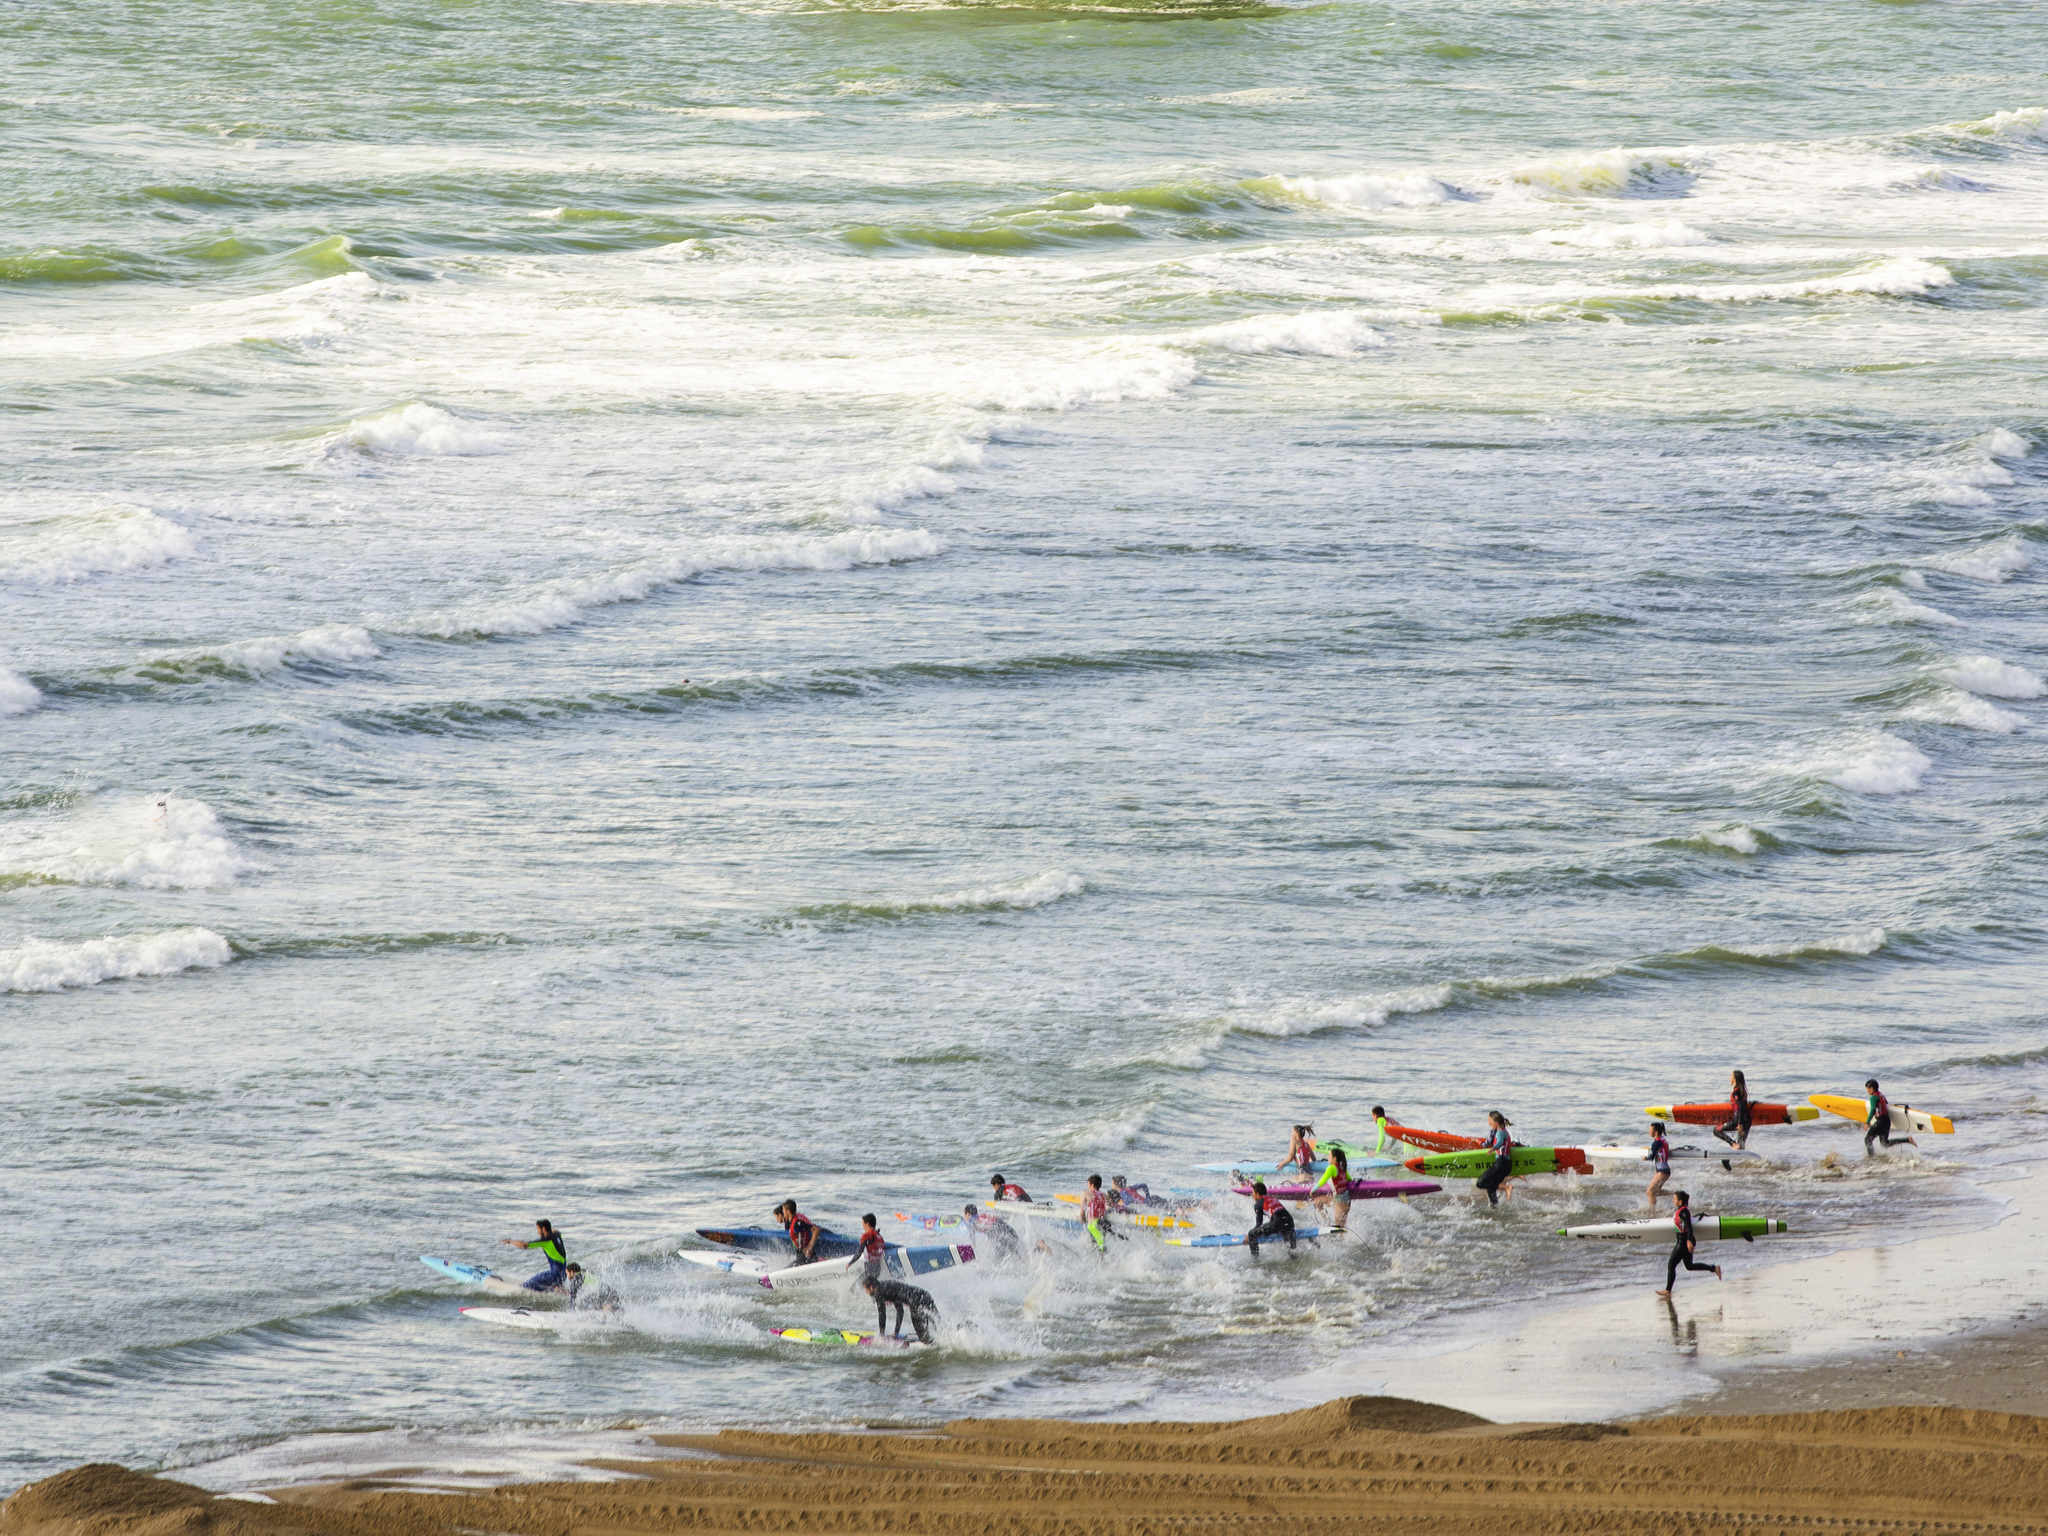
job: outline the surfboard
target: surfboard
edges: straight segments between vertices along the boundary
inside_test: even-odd
[[[697,1229],[697,1235],[710,1242],[749,1251],[793,1255],[794,1249],[782,1228],[763,1228],[743,1227],[728,1229]],[[855,1239],[819,1226],[815,1254],[817,1258],[848,1257],[859,1248]]]
[[[1165,1239],[1166,1245],[1195,1249],[1218,1249],[1244,1246],[1246,1242],[1244,1234],[1208,1234],[1196,1237],[1170,1237]],[[1314,1227],[1297,1227],[1296,1240],[1312,1242],[1325,1235],[1322,1229]],[[1279,1246],[1284,1249],[1286,1245],[1283,1237],[1267,1237],[1261,1239],[1261,1247]]]
[[[433,1256],[421,1255],[420,1261],[436,1273],[465,1284],[481,1288],[492,1294],[541,1298],[549,1293],[526,1291],[524,1287],[481,1266],[458,1263]]]
[[[1451,1133],[1400,1126],[1389,1122],[1385,1128],[1387,1133],[1408,1145],[1428,1152],[1449,1152],[1483,1147],[1483,1139]]]
[[[1581,1148],[1519,1147],[1512,1149],[1511,1178],[1543,1173],[1590,1172],[1591,1168]],[[1406,1166],[1411,1170],[1437,1177],[1478,1178],[1492,1166],[1495,1156],[1490,1150],[1481,1149],[1428,1155],[1408,1159]]]
[[[731,1252],[711,1252],[693,1249],[676,1249],[675,1256],[693,1264],[748,1279],[759,1280],[771,1272],[772,1266],[751,1254]]]
[[[1889,1109],[1890,1129],[1895,1133],[1954,1134],[1954,1125],[1952,1119],[1893,1103]],[[1809,1095],[1809,1102],[1819,1110],[1862,1124],[1867,1114],[1866,1098],[1859,1096],[1824,1094]]]
[[[1653,1119],[1676,1123],[1717,1126],[1733,1118],[1734,1108],[1731,1100],[1716,1103],[1679,1104],[1647,1107],[1644,1112]],[[1810,1105],[1752,1101],[1752,1126],[1811,1122],[1819,1119],[1821,1111]]]
[[[1711,1147],[1675,1146],[1668,1149],[1671,1161],[1692,1160],[1719,1161],[1761,1160],[1761,1155],[1755,1151],[1717,1146]],[[1651,1159],[1648,1150],[1641,1146],[1588,1146],[1581,1149],[1589,1160],[1600,1163],[1646,1163]]]
[[[1108,1217],[1114,1226],[1131,1227],[1148,1230],[1193,1230],[1197,1224],[1184,1217],[1161,1211],[1139,1210],[1120,1210],[1112,1208]],[[1054,1197],[1057,1201],[1073,1206],[1080,1206],[1083,1196],[1061,1194]],[[1071,1219],[1080,1220],[1078,1212]]]
[[[676,1256],[694,1264],[746,1279],[772,1290],[831,1282],[836,1278],[856,1286],[864,1272],[862,1266],[849,1263],[846,1257],[823,1259],[807,1264],[774,1265],[749,1254],[708,1252],[691,1249],[677,1249]],[[977,1252],[969,1243],[922,1246],[889,1245],[884,1255],[884,1272],[896,1278],[925,1275],[974,1261]]]
[[[916,1348],[922,1342],[914,1337],[896,1337],[891,1335],[868,1333],[850,1329],[789,1327],[768,1330],[773,1336],[787,1343],[882,1348]]]
[[[461,1316],[473,1321],[532,1331],[560,1333],[570,1330],[622,1324],[615,1316],[596,1310],[559,1309],[542,1311],[530,1308],[465,1307],[460,1309]]]
[[[1404,1198],[1440,1191],[1442,1187],[1439,1183],[1424,1181],[1354,1179],[1349,1181],[1349,1190],[1354,1199]],[[1311,1199],[1316,1192],[1311,1185],[1305,1183],[1269,1184],[1266,1193],[1276,1199],[1287,1201],[1305,1201]],[[1251,1185],[1234,1186],[1233,1193],[1247,1197],[1253,1193]],[[1335,1190],[1333,1184],[1324,1190]]]
[[[968,1222],[963,1213],[908,1213],[899,1211],[892,1213],[892,1218],[899,1222],[918,1226],[928,1231],[949,1230],[964,1227]]]
[[[1694,1219],[1695,1239],[1702,1241],[1741,1239],[1746,1241],[1761,1236],[1784,1234],[1790,1229],[1784,1219],[1761,1217],[1701,1215]],[[1641,1220],[1592,1224],[1558,1228],[1558,1234],[1576,1238],[1622,1240],[1643,1240],[1676,1239],[1676,1229],[1668,1217]]]
[[[1227,1175],[1241,1173],[1255,1178],[1279,1174],[1297,1175],[1303,1172],[1297,1163],[1282,1164],[1249,1158],[1230,1162],[1217,1162],[1194,1165],[1197,1171]],[[1354,1155],[1349,1145],[1343,1145],[1351,1169],[1391,1168],[1401,1166],[1398,1159],[1370,1155],[1362,1151]],[[1309,1178],[1319,1177],[1328,1166],[1327,1159],[1317,1159],[1306,1172]]]

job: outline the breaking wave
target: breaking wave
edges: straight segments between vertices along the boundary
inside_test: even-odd
[[[1964,621],[1933,606],[1915,601],[1893,587],[1883,587],[1869,593],[1858,601],[1864,622],[1881,623],[1908,623],[1944,627],[1960,627]]]
[[[137,670],[156,681],[184,682],[216,677],[248,678],[273,673],[301,664],[340,666],[373,659],[382,654],[367,630],[358,625],[332,624],[309,629],[290,636],[264,637],[213,647],[161,653],[146,659]]]
[[[1034,876],[1008,882],[945,891],[927,897],[824,904],[799,908],[796,915],[808,919],[887,919],[957,913],[1027,911],[1081,894],[1088,888],[1082,876],[1064,870],[1048,870]]]
[[[417,456],[472,456],[501,452],[509,443],[503,434],[429,404],[410,402],[379,413],[352,420],[329,440],[329,450],[346,449],[380,457]]]
[[[1933,695],[1916,702],[1902,711],[1899,718],[2002,734],[2012,734],[2024,724],[2022,717],[1973,694],[1951,688],[1941,688]]]
[[[43,701],[41,691],[29,680],[11,669],[0,665],[0,717],[24,715],[38,709]]]
[[[141,507],[111,507],[89,512],[14,524],[0,531],[0,580],[37,585],[65,584],[98,575],[151,568],[193,554],[197,544],[184,526]]]
[[[14,948],[0,950],[0,992],[43,993],[90,986],[107,981],[170,975],[184,970],[217,968],[231,960],[230,946],[222,936],[206,928],[190,927],[139,935],[107,937],[73,944],[31,939]]]
[[[234,844],[212,809],[199,800],[170,795],[87,800],[57,818],[39,820],[0,831],[0,883],[25,881],[165,890],[226,888],[257,867]]]
[[[1986,583],[2002,583],[2030,564],[2030,558],[2017,532],[1973,548],[1929,557],[1920,563],[1927,569],[1942,571]]]
[[[2048,687],[2039,675],[2023,667],[2003,662],[1989,656],[1980,655],[1960,659],[1935,674],[1957,688],[1979,695],[2004,699],[2031,699],[2041,697]]]
[[[1881,731],[1862,731],[1799,762],[1795,770],[1858,794],[1893,795],[1918,790],[1926,773],[1933,767],[1930,759],[1910,743]]]

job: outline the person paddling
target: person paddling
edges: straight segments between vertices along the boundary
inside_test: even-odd
[[[916,1337],[926,1345],[934,1342],[933,1326],[939,1316],[936,1304],[929,1292],[897,1281],[868,1277],[862,1282],[864,1288],[877,1304],[877,1332],[887,1331],[887,1310],[892,1304],[896,1310],[894,1337],[901,1338],[906,1308]]]
[[[1347,1155],[1340,1146],[1332,1144],[1329,1149],[1329,1164],[1312,1190],[1311,1197],[1319,1208],[1328,1202],[1331,1207],[1330,1232],[1345,1233],[1352,1202],[1351,1177],[1349,1172]],[[1326,1185],[1331,1187],[1325,1192]]]
[[[1646,1191],[1648,1205],[1654,1210],[1662,1190],[1671,1175],[1670,1148],[1663,1121],[1655,1121],[1652,1126],[1652,1134],[1648,1151],[1648,1158],[1653,1164],[1653,1176]]]
[[[992,1202],[1005,1202],[1032,1203],[1032,1198],[1021,1185],[1007,1181],[1003,1174],[996,1173],[991,1176],[990,1183],[992,1192],[990,1198]]]
[[[1478,1179],[1477,1188],[1487,1194],[1490,1205],[1498,1206],[1502,1187],[1512,1175],[1514,1142],[1509,1133],[1511,1123],[1498,1109],[1488,1113],[1489,1129],[1481,1147],[1494,1153],[1494,1161]]]
[[[552,1291],[562,1289],[567,1273],[566,1246],[564,1238],[547,1219],[536,1219],[537,1237],[531,1240],[503,1239],[504,1244],[521,1249],[537,1249],[548,1267],[524,1281],[522,1289],[534,1291]]]
[[[1245,1237],[1253,1259],[1257,1261],[1260,1241],[1267,1238],[1283,1238],[1291,1254],[1297,1248],[1297,1236],[1294,1221],[1283,1203],[1269,1195],[1262,1179],[1253,1184],[1252,1198],[1255,1226]]]
[[[1676,1240],[1668,1262],[1665,1288],[1655,1293],[1661,1297],[1670,1297],[1678,1268],[1682,1264],[1688,1271],[1710,1269],[1717,1280],[1722,1278],[1722,1268],[1696,1262],[1694,1255],[1697,1242],[1688,1191],[1674,1191],[1674,1225]]]
[[[1872,1153],[1874,1140],[1889,1149],[1896,1141],[1904,1144],[1917,1146],[1916,1140],[1910,1135],[1895,1137],[1891,1134],[1890,1117],[1891,1112],[1887,1097],[1881,1091],[1877,1079],[1866,1079],[1866,1133],[1864,1141],[1867,1156]]]
[[[1728,1120],[1713,1129],[1712,1135],[1739,1150],[1743,1149],[1752,1126],[1754,1112],[1747,1088],[1744,1071],[1737,1069],[1731,1072],[1731,1114]]]
[[[882,1271],[886,1253],[886,1244],[878,1230],[877,1219],[873,1212],[862,1216],[862,1229],[858,1237],[858,1247],[846,1267],[850,1269],[856,1263],[864,1263],[863,1279],[878,1278]]]

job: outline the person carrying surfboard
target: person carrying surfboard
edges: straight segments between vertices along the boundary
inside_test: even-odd
[[[997,1173],[991,1175],[991,1202],[1003,1202],[1032,1203],[1032,1198],[1021,1185],[1007,1181],[1003,1174]]]
[[[1866,1134],[1864,1140],[1866,1155],[1873,1153],[1873,1142],[1877,1142],[1889,1149],[1895,1141],[1917,1146],[1917,1141],[1910,1135],[1895,1137],[1891,1134],[1891,1112],[1887,1097],[1881,1091],[1877,1079],[1866,1079]]]
[[[1385,1155],[1389,1146],[1400,1146],[1399,1140],[1390,1133],[1388,1116],[1383,1106],[1377,1104],[1372,1106],[1371,1113],[1376,1129],[1376,1139],[1373,1151],[1375,1156]]]
[[[1255,1262],[1257,1258],[1261,1239],[1274,1238],[1284,1239],[1291,1254],[1297,1247],[1296,1227],[1291,1215],[1282,1202],[1268,1195],[1265,1183],[1261,1180],[1254,1183],[1251,1196],[1255,1221],[1253,1229],[1247,1233],[1245,1241]]]
[[[548,1267],[523,1283],[524,1290],[549,1291],[562,1289],[567,1273],[566,1247],[564,1238],[547,1219],[536,1219],[537,1237],[532,1240],[503,1239],[505,1245],[521,1249],[538,1249]]]
[[[904,1317],[907,1308],[916,1337],[926,1345],[934,1342],[933,1326],[938,1318],[936,1303],[927,1291],[901,1282],[870,1276],[862,1282],[867,1293],[875,1299],[877,1307],[877,1332],[887,1332],[887,1308],[892,1305],[896,1308],[896,1323],[893,1336],[901,1339]]]
[[[1688,1270],[1710,1269],[1717,1280],[1722,1278],[1721,1267],[1701,1264],[1695,1260],[1696,1238],[1688,1191],[1674,1191],[1674,1209],[1673,1224],[1677,1238],[1668,1260],[1666,1285],[1656,1295],[1667,1298],[1671,1296],[1676,1273],[1681,1264]]]
[[[862,1216],[862,1229],[858,1237],[858,1247],[846,1267],[850,1269],[856,1263],[864,1264],[864,1278],[878,1278],[882,1272],[886,1251],[886,1244],[878,1230],[877,1219],[873,1212]]]
[[[1334,1142],[1329,1149],[1329,1162],[1322,1176],[1312,1188],[1311,1199],[1319,1208],[1328,1202],[1331,1206],[1330,1231],[1340,1233],[1345,1232],[1352,1201],[1351,1180],[1346,1152]],[[1323,1193],[1325,1184],[1331,1187]]]
[[[1754,1110],[1748,1093],[1744,1071],[1737,1069],[1731,1072],[1731,1114],[1728,1120],[1712,1130],[1714,1136],[1737,1149],[1743,1149],[1751,1129]]]
[[[1657,1121],[1652,1124],[1652,1136],[1649,1144],[1648,1157],[1653,1164],[1654,1172],[1646,1193],[1649,1206],[1654,1211],[1661,1191],[1671,1175],[1670,1156],[1670,1147],[1663,1122]]]
[[[1494,1153],[1494,1162],[1478,1179],[1477,1188],[1487,1194],[1490,1205],[1496,1206],[1500,1203],[1502,1187],[1512,1174],[1514,1142],[1509,1133],[1510,1121],[1498,1110],[1488,1112],[1489,1129],[1481,1145]]]
[[[1083,1212],[1084,1228],[1100,1253],[1106,1253],[1107,1240],[1111,1233],[1108,1215],[1108,1201],[1100,1174],[1090,1174],[1087,1180],[1087,1191],[1083,1199]]]
[[[782,1223],[787,1237],[795,1251],[799,1263],[815,1262],[818,1230],[815,1224],[799,1211],[795,1201],[792,1197],[776,1207],[774,1213]]]

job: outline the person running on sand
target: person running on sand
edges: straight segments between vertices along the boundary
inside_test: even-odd
[[[1648,1159],[1652,1162],[1654,1173],[1646,1192],[1648,1205],[1654,1210],[1662,1190],[1671,1175],[1670,1148],[1663,1121],[1655,1121],[1652,1126],[1652,1136],[1649,1144]]]
[[[1319,1153],[1313,1125],[1297,1124],[1292,1127],[1290,1149],[1287,1157],[1280,1166],[1297,1168],[1304,1173],[1312,1173],[1319,1158]]]
[[[927,1291],[901,1282],[870,1277],[863,1281],[863,1287],[877,1303],[877,1332],[887,1331],[887,1310],[892,1304],[896,1310],[896,1322],[893,1337],[901,1338],[906,1308],[917,1338],[926,1345],[934,1342],[933,1326],[938,1318],[936,1303]]]
[[[1108,1216],[1109,1205],[1100,1174],[1090,1174],[1087,1181],[1088,1188],[1083,1200],[1084,1227],[1099,1252],[1106,1252],[1107,1241],[1111,1231]]]
[[[989,1241],[995,1260],[1004,1261],[1022,1256],[1022,1242],[1015,1230],[1008,1222],[992,1213],[978,1211],[975,1205],[967,1204],[963,1212],[971,1231]]]
[[[1486,1193],[1491,1205],[1497,1206],[1502,1196],[1502,1187],[1509,1179],[1512,1172],[1512,1155],[1515,1144],[1509,1133],[1510,1122],[1498,1109],[1488,1113],[1489,1129],[1481,1147],[1494,1153],[1494,1162],[1478,1179],[1477,1188]],[[1511,1189],[1506,1194],[1511,1198]]]
[[[1006,1180],[1004,1174],[996,1173],[991,1176],[991,1202],[998,1203],[1006,1201],[1022,1203],[1032,1203],[1032,1199],[1022,1186]]]
[[[1312,1190],[1312,1198],[1319,1210],[1327,1203],[1330,1207],[1330,1230],[1335,1233],[1344,1233],[1352,1203],[1351,1179],[1347,1156],[1341,1147],[1332,1144],[1329,1150],[1329,1164]]]
[[[1671,1297],[1676,1273],[1681,1264],[1688,1270],[1710,1269],[1717,1280],[1722,1278],[1722,1268],[1699,1263],[1695,1261],[1696,1238],[1688,1191],[1674,1191],[1674,1224],[1676,1240],[1668,1262],[1665,1288],[1657,1292],[1658,1297]]]
[[[818,1231],[814,1223],[799,1211],[795,1201],[792,1197],[775,1208],[775,1214],[784,1226],[785,1232],[796,1253],[798,1263],[815,1262]]]
[[[1895,1137],[1891,1134],[1889,1102],[1879,1087],[1878,1081],[1874,1077],[1866,1081],[1866,1134],[1864,1140],[1866,1155],[1872,1154],[1874,1140],[1889,1149],[1895,1142],[1917,1146],[1916,1140],[1910,1135]]]
[[[566,1247],[564,1238],[547,1219],[536,1219],[537,1236],[531,1240],[504,1239],[504,1244],[515,1248],[539,1250],[547,1268],[526,1280],[521,1288],[538,1292],[561,1290],[567,1273]]]
[[[1246,1243],[1255,1262],[1258,1258],[1259,1244],[1263,1238],[1283,1238],[1291,1254],[1297,1248],[1297,1236],[1294,1221],[1282,1202],[1268,1195],[1266,1184],[1262,1180],[1254,1183],[1252,1197],[1255,1226],[1246,1234]]]
[[[858,1248],[846,1266],[849,1270],[856,1263],[865,1263],[863,1278],[877,1278],[881,1274],[886,1252],[886,1244],[878,1230],[876,1215],[867,1212],[862,1218],[862,1229],[858,1238]]]
[[[1752,1126],[1753,1108],[1746,1085],[1745,1074],[1741,1069],[1731,1071],[1731,1116],[1727,1121],[1714,1128],[1712,1135],[1739,1150],[1743,1149]]]

